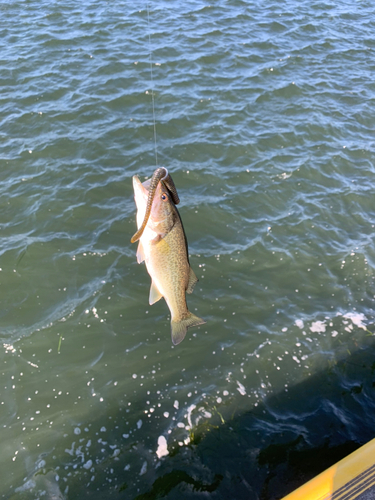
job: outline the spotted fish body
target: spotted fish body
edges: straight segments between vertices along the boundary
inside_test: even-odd
[[[149,218],[140,238],[137,253],[138,264],[144,261],[152,281],[149,300],[150,306],[164,297],[171,312],[171,328],[172,342],[176,345],[182,341],[186,334],[187,328],[206,323],[204,321],[188,311],[185,293],[192,293],[197,279],[189,264],[186,238],[180,216],[174,203],[172,194],[162,180],[157,185],[153,199]],[[149,195],[150,180],[142,184],[137,176],[133,176],[134,195],[137,208],[137,227],[140,228],[145,218],[146,208]]]

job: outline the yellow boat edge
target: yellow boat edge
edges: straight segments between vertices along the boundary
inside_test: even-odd
[[[367,491],[371,489],[375,491],[375,438],[369,442],[297,489],[282,499],[283,500],[352,500],[363,494]]]

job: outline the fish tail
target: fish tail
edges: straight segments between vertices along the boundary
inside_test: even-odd
[[[178,321],[171,320],[171,329],[172,341],[174,345],[180,344],[185,337],[188,328],[191,327],[201,325],[207,323],[202,319],[200,318],[189,312],[188,311],[188,315],[184,318]]]

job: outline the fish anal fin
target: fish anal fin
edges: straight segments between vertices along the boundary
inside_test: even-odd
[[[141,263],[145,260],[145,256],[143,247],[141,242],[139,242],[136,255],[137,257],[137,261],[139,265]]]
[[[198,279],[195,274],[191,267],[190,266],[189,275],[188,285],[186,291],[186,292],[190,294],[193,292],[195,286],[198,281]]]
[[[152,281],[150,291],[149,300],[149,304],[152,305],[158,301],[163,297],[162,295],[155,284],[154,281]]]
[[[189,312],[188,311],[188,316],[181,320],[177,321],[171,321],[171,331],[172,341],[174,345],[180,344],[185,337],[188,328],[195,326],[201,325],[207,323],[202,319],[200,318]]]

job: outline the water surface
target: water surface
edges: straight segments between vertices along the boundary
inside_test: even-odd
[[[276,2],[224,1],[152,2],[148,11],[145,3],[87,1],[82,4],[67,2],[11,2],[0,5],[0,128],[1,152],[0,187],[0,348],[1,498],[148,498],[277,499],[374,436],[374,271],[375,267],[374,142],[375,105],[374,8],[370,2]],[[180,212],[187,233],[191,264],[200,281],[188,301],[190,310],[207,321],[175,348],[171,343],[168,310],[164,301],[148,306],[150,279],[144,266],[136,264],[136,245],[129,244],[136,227],[131,178],[136,173],[144,180],[155,170],[152,94],[154,91],[158,162],[169,169],[181,196]]]

